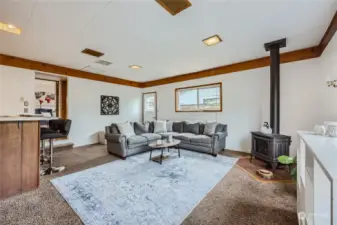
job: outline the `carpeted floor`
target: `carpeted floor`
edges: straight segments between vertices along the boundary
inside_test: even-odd
[[[296,188],[295,184],[267,184],[256,181],[247,174],[237,167],[234,167],[212,190],[187,217],[183,223],[185,225],[204,225],[208,224],[217,225],[293,225],[297,224],[296,206]],[[52,185],[49,181],[49,179],[116,160],[117,158],[106,153],[104,146],[98,145],[88,147],[78,148],[68,151],[58,152],[55,156],[55,161],[58,165],[60,162],[68,168],[64,173],[42,178],[40,188],[34,191],[7,199],[0,202],[0,225],[73,225],[82,224],[79,218]]]

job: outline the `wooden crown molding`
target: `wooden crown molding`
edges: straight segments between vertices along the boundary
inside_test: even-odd
[[[86,79],[110,83],[122,85],[136,87],[140,88],[142,86],[141,83],[133,81],[102,75],[78,70],[59,66],[51,64],[35,61],[17,57],[1,54],[0,55],[0,64],[8,66],[16,67],[44,72],[58,74],[73,77]]]
[[[54,65],[6,55],[0,54],[0,64],[10,66],[34,70],[51,73],[92,80],[116,84],[141,88],[145,88],[167,84],[208,77],[254,69],[266,67],[270,65],[270,56],[251,60],[204,70],[156,80],[142,83],[104,75],[92,73]],[[284,53],[281,54],[281,63],[288,63],[320,57],[337,31],[337,11],[332,20],[319,45],[312,47]]]
[[[320,57],[324,51],[335,34],[337,30],[337,12],[336,12],[330,24],[321,41],[319,45],[320,47]]]

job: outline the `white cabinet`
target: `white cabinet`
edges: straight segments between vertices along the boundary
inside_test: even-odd
[[[299,132],[300,140],[300,145],[297,152],[297,168],[298,172],[297,177],[297,207],[299,222],[300,225],[337,225],[337,206],[336,201],[333,200],[336,194],[337,168],[337,139],[315,135],[310,132]]]

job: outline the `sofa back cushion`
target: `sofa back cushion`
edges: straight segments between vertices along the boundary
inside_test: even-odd
[[[172,129],[173,132],[182,133],[183,133],[184,122],[173,122]]]
[[[145,134],[143,133],[148,133],[148,127],[147,127],[141,123],[137,122],[135,122],[134,125],[134,131],[136,135]]]
[[[198,123],[192,123],[184,122],[183,131],[185,133],[192,133],[197,135],[199,134],[199,130],[200,124]]]

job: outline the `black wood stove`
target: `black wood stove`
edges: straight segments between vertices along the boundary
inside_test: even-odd
[[[270,123],[272,130],[272,134],[266,134],[259,132],[252,132],[252,142],[251,161],[253,157],[258,158],[268,163],[272,167],[273,173],[277,167],[278,163],[277,157],[283,155],[289,155],[289,149],[291,142],[291,137],[289,136],[279,134],[280,128],[280,48],[285,47],[286,45],[286,39],[283,39],[272,42],[264,44],[266,51],[270,51],[270,116]]]

